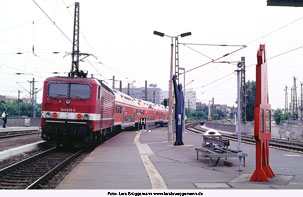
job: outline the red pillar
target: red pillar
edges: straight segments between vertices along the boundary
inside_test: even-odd
[[[255,116],[254,129],[254,134],[256,141],[256,169],[250,179],[252,181],[269,182],[267,178],[272,178],[275,176],[269,164],[269,140],[271,137],[271,107],[269,103],[268,90],[267,69],[267,65],[265,51],[265,45],[261,45],[257,53],[257,58],[258,62],[256,66],[256,96],[255,113],[254,118]]]

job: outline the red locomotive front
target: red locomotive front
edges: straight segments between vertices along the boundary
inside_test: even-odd
[[[45,80],[42,105],[42,115],[41,120],[42,138],[47,141],[53,141],[58,144],[92,140],[97,137],[101,137],[103,130],[110,128],[113,124],[113,106],[114,96],[111,90],[97,80],[92,78],[80,78],[50,77]]]

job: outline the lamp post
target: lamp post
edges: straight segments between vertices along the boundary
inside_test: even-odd
[[[179,37],[183,37],[191,35],[191,32],[184,33],[177,36],[170,36],[163,33],[162,32],[154,31],[153,34],[154,34],[161,37],[167,37],[171,38],[171,56],[170,69],[169,86],[169,115],[168,132],[168,141],[172,141],[173,132],[172,131],[172,85],[173,67],[173,50],[174,45],[173,43],[175,38],[175,40]],[[178,78],[179,80],[179,75]]]

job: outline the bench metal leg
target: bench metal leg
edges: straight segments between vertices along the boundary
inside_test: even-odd
[[[199,155],[197,150],[197,152],[197,161],[199,159],[198,157]]]

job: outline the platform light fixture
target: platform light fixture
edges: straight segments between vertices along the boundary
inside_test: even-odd
[[[171,54],[170,71],[169,89],[169,115],[168,132],[168,141],[172,141],[173,134],[172,129],[172,86],[173,68],[173,55],[174,39],[177,40],[179,36],[180,37],[184,37],[192,35],[191,32],[189,32],[183,33],[177,36],[170,36],[158,31],[154,31],[153,34],[158,36],[163,37],[165,36],[171,38]]]

